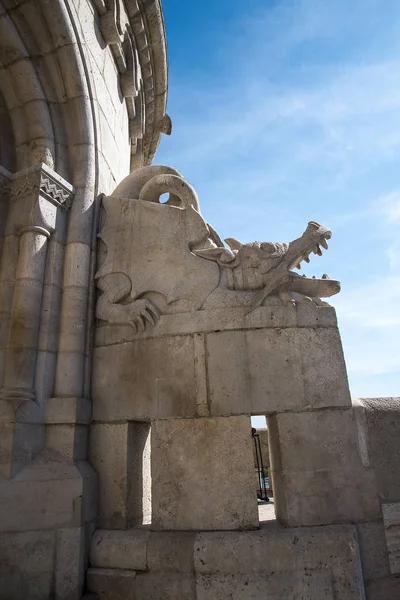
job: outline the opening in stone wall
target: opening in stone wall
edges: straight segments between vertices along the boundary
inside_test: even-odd
[[[139,527],[151,524],[152,502],[152,497],[151,488],[152,484],[151,477],[151,426],[149,422],[140,422],[136,421],[130,423],[128,441],[128,457],[129,455],[127,479],[128,483],[127,511],[128,519],[128,527]]]
[[[263,414],[258,416],[253,416],[251,420],[252,426],[253,449],[255,474],[255,483],[257,491],[258,511],[259,515],[260,527],[264,526],[271,522],[276,520],[275,509],[275,504],[271,472],[271,464],[269,446],[269,433],[266,418]]]

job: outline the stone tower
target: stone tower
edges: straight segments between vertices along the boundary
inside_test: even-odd
[[[166,113],[167,67],[165,34],[160,0],[1,0],[0,15],[0,600],[80,600],[86,593],[101,600],[301,600],[397,600],[400,596],[400,399],[351,400],[335,310],[323,300],[340,291],[338,280],[296,277],[293,267],[328,248],[331,231],[313,220],[293,242],[242,242],[231,237],[224,242],[204,217],[195,191],[176,168],[151,164],[161,133],[171,133],[171,122]],[[260,521],[257,503],[250,423],[251,415],[266,415],[276,518]]]
[[[93,0],[28,0],[6,0],[0,4],[0,384],[0,598],[80,598],[83,593],[88,544],[97,521],[97,475],[88,462],[88,441],[91,418],[91,365],[94,313],[94,280],[100,193],[108,193],[132,170],[151,163],[162,132],[169,133],[171,126],[166,112],[167,68],[163,16],[159,0]]]

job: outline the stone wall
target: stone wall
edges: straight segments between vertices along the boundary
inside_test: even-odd
[[[391,600],[399,596],[400,568],[399,399],[350,400],[345,364],[334,309],[319,302],[293,300],[285,293],[269,302],[270,281],[260,287],[254,261],[290,279],[298,290],[308,286],[335,293],[339,282],[294,280],[279,264],[285,244],[231,242],[229,251],[200,215],[197,195],[174,168],[157,171],[157,192],[171,191],[169,206],[187,210],[193,217],[189,224],[178,211],[179,236],[169,232],[159,247],[157,237],[166,221],[156,223],[154,184],[146,180],[148,171],[134,171],[140,190],[122,198],[148,203],[146,228],[127,232],[126,239],[154,240],[142,255],[120,251],[133,280],[159,265],[149,259],[152,250],[165,267],[159,290],[153,280],[133,297],[118,269],[96,276],[100,202],[131,170],[151,163],[161,132],[170,133],[171,123],[165,112],[167,75],[165,33],[159,0],[132,0],[128,2],[5,0],[0,8],[0,389],[0,598],[6,600],[79,600],[86,587],[102,599],[217,598],[296,597],[339,600]],[[261,413],[268,418],[270,465],[277,519],[259,531],[250,417]],[[296,244],[308,242],[296,259],[312,251],[307,235],[328,239],[329,230],[312,222]],[[190,281],[195,305],[188,308],[188,296],[168,297],[170,277],[176,270],[178,292]],[[176,244],[186,260],[170,261],[164,253]],[[104,296],[95,321],[95,281]],[[99,280],[111,274],[118,285],[100,288]],[[116,188],[129,193],[129,178]],[[195,248],[196,234],[206,247]]]
[[[162,131],[169,132],[171,122],[165,114],[166,94],[166,50],[162,13],[158,0],[120,4],[99,2],[54,2],[7,0],[0,6],[0,446],[0,484],[2,501],[0,559],[0,597],[9,600],[13,598],[80,598],[83,590],[88,546],[97,516],[97,476],[88,461],[88,438],[91,413],[90,370],[99,195],[107,192],[134,167],[151,161]]]
[[[379,515],[375,519],[357,525],[360,543],[367,597],[368,600],[391,600],[400,595],[400,499],[399,471],[400,449],[400,398],[368,398],[354,401],[354,412],[357,423],[358,441],[363,464],[374,473],[376,487],[370,490],[377,495],[380,505]]]

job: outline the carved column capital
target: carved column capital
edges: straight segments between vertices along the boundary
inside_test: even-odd
[[[56,229],[57,212],[67,210],[71,207],[75,191],[74,187],[48,166],[41,163],[12,175],[10,193],[9,217],[7,226],[9,233],[18,233],[26,227],[41,227],[50,233]]]
[[[71,207],[75,191],[74,187],[46,164],[40,163],[22,171],[15,173],[12,177],[11,195],[12,199],[18,198],[34,192],[38,193],[57,207],[67,209]]]

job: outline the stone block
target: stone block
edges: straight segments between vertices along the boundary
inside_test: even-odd
[[[85,562],[85,534],[84,527],[75,527],[77,528],[61,529],[57,530],[56,535],[55,583],[55,591],[57,600],[80,600],[82,593],[84,584]]]
[[[338,600],[361,600],[363,596],[363,585],[360,566],[360,559],[356,529],[349,525],[286,529],[278,528],[253,532],[203,532],[196,535],[194,549],[194,563],[198,581],[211,582],[225,581],[234,594],[236,581],[239,589],[247,580],[255,591],[248,597],[256,599],[269,597],[264,586],[259,592],[256,585],[264,585],[263,580],[271,576],[279,575],[281,579],[270,584],[279,588],[286,576],[292,578],[293,590],[300,590],[307,581],[307,573],[314,573],[316,579],[309,578],[311,589],[314,594],[311,598],[315,600],[326,597]],[[301,594],[293,596],[289,593],[275,596],[271,598],[302,598]],[[332,595],[329,596],[328,572],[332,572]],[[327,589],[328,596],[318,596],[318,592],[314,593],[317,587],[321,590]],[[233,598],[247,598],[244,591],[243,596],[233,596]],[[219,598],[210,593],[208,598]],[[208,597],[202,591],[201,599]],[[300,574],[304,572],[304,580]],[[222,595],[221,598],[230,597]]]
[[[384,527],[387,549],[389,559],[390,571],[393,574],[400,574],[400,502],[398,503],[382,504],[382,510]]]
[[[315,329],[307,328],[270,328],[215,332],[207,335],[208,368],[211,409],[213,415],[246,414],[264,414],[269,412],[332,407],[350,407],[351,404],[345,364],[338,330],[333,327],[319,327]]]
[[[136,588],[135,584],[136,572],[128,570],[122,569],[89,568],[87,572],[87,586],[88,590],[96,595],[96,600],[136,600]]]
[[[352,409],[338,410],[309,411],[281,414],[277,414],[277,422],[282,465],[282,469],[284,473],[288,472],[293,473],[307,471],[317,471],[324,469],[338,468],[340,466],[354,468],[361,466],[359,458],[356,431]]]
[[[48,451],[37,456],[29,465],[19,472],[13,480],[0,482],[0,496],[2,500],[2,510],[0,514],[0,532],[77,527],[85,521],[90,521],[96,519],[96,488],[97,480],[96,475],[90,465],[84,462],[75,464],[69,463],[59,455]]]
[[[161,571],[165,573],[173,572],[180,573],[189,573],[194,572],[194,558],[193,560],[195,532],[157,532],[153,531],[150,535],[148,543],[147,554],[148,567],[150,571]]]
[[[376,398],[372,399],[363,399],[359,401],[365,406],[368,431],[368,452],[370,461],[375,470],[379,495],[384,502],[393,502],[400,501],[400,479],[399,475],[400,453],[400,398]]]
[[[254,483],[254,470],[250,419],[246,417],[158,420],[152,422],[151,444],[152,476],[152,528],[163,530],[204,530],[227,529],[250,529],[258,526],[258,516],[256,494]]]
[[[282,523],[288,526],[307,526],[365,520],[373,520],[379,518],[380,512],[379,500],[375,490],[375,475],[372,470],[350,468],[336,469],[332,467],[332,469],[322,469],[318,471],[307,471],[282,474],[282,485],[285,501],[282,507],[274,487],[276,517]],[[273,473],[273,481],[275,485],[275,478]]]
[[[227,575],[198,575],[196,583],[196,600],[243,600],[260,600],[266,598],[270,600],[281,600],[285,598],[292,600],[337,600],[333,594],[332,575],[330,569],[314,570],[291,571],[275,574],[242,575],[238,576],[234,573]]]
[[[150,531],[137,529],[132,529],[123,531],[113,530],[97,530],[92,539],[90,554],[90,563],[92,567],[111,569],[119,569],[138,570],[142,571],[147,569],[147,548]]]
[[[196,416],[196,385],[193,340],[191,336],[176,336],[159,339],[139,340],[134,342],[96,348],[94,352],[93,373],[93,417],[95,421],[138,420],[146,418],[155,418]]]
[[[53,561],[55,546],[55,533],[51,531],[28,531],[15,533],[3,533],[0,537],[0,600],[19,600],[23,598],[27,600],[40,600],[51,597],[53,581]]]
[[[135,581],[136,585],[135,600],[197,600],[195,578],[194,574],[166,573],[156,573],[151,572],[147,573],[138,574]]]
[[[367,582],[366,585],[366,600],[397,600],[400,596],[400,577],[396,576],[391,576],[389,577],[383,578]]]
[[[309,411],[279,414],[268,419],[271,448],[272,477],[274,486],[276,517],[283,523],[291,526],[329,524],[352,520],[374,520],[380,518],[380,507],[376,488],[375,475],[372,469],[364,467],[360,458],[354,415],[351,409],[334,409],[321,411]]]
[[[211,411],[214,416],[246,413],[260,414],[280,409],[284,410],[300,408],[304,398],[301,368],[296,341],[296,329],[262,329],[257,330],[211,333],[207,335],[207,366],[209,377]]]
[[[127,523],[128,484],[128,439],[129,423],[120,423],[118,424],[96,424],[91,426],[90,445],[90,461],[99,476],[99,526],[103,528],[125,528]]]
[[[307,406],[318,408],[338,406],[351,406],[351,400],[346,367],[339,330],[335,327],[318,327],[300,329],[298,342],[302,361],[305,400]]]
[[[46,444],[47,448],[54,450],[58,452],[69,460],[84,460],[87,458],[88,442],[88,427],[83,425],[76,425],[69,424],[65,425],[48,425],[46,428]]]
[[[390,574],[384,527],[382,521],[357,523],[357,529],[360,548],[363,574],[364,580],[370,580],[385,577]]]

